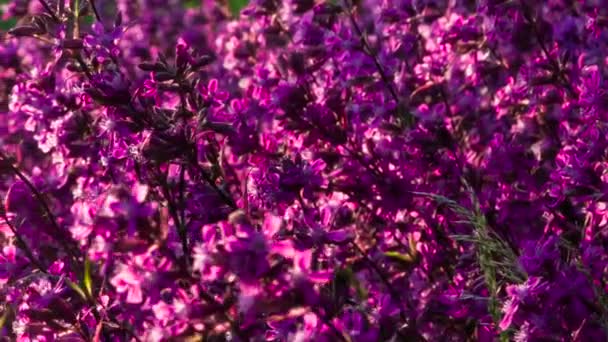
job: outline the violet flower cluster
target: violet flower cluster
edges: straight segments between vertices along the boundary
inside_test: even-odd
[[[0,49],[0,268],[0,335],[14,341],[599,341],[608,339],[608,152],[608,0],[335,0],[254,0],[235,18],[221,2],[203,0],[194,7],[177,0],[13,0],[3,8],[5,18],[18,18],[18,26],[4,34]]]

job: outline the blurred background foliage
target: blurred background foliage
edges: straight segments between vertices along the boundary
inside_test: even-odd
[[[16,19],[11,19],[9,20],[0,20],[0,30],[7,30],[13,27],[16,23]],[[9,0],[0,0],[0,5],[3,5],[9,2]],[[3,12],[2,14],[2,10],[0,7],[0,19],[2,18]]]
[[[228,0],[228,5],[233,15],[238,15],[241,9],[247,5],[248,0]],[[13,18],[8,20],[2,20],[2,10],[0,7],[0,30],[4,31],[8,30],[13,27],[16,23],[16,19]],[[185,6],[192,8],[198,6],[202,0],[185,0]],[[4,5],[10,1],[8,0],[0,0],[0,6]]]

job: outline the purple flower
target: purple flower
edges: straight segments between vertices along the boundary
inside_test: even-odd
[[[16,25],[0,42],[0,189],[4,202],[0,217],[0,334],[11,340],[188,340],[201,335],[209,340],[268,341],[484,340],[606,340],[605,280],[608,215],[608,146],[607,107],[608,1],[376,1],[254,0],[239,16],[215,1],[147,0],[81,1],[79,10],[69,1],[11,1],[1,9]]]
[[[124,27],[117,26],[111,29],[105,28],[103,24],[104,23],[96,22],[92,25],[92,32],[84,37],[84,46],[100,61],[107,60],[118,57],[120,53],[119,42],[126,30]]]
[[[524,284],[518,285],[511,285],[507,286],[507,290],[508,298],[504,305],[503,310],[504,315],[499,325],[499,326],[503,331],[510,327],[514,320],[527,308],[533,307],[538,302],[539,296],[542,296],[549,289],[549,285],[539,277],[530,277]]]
[[[143,300],[142,284],[145,279],[139,272],[126,265],[122,265],[118,270],[117,274],[112,278],[110,282],[116,289],[117,293],[126,295],[125,298],[126,303],[133,304],[140,304]]]
[[[228,100],[229,96],[228,92],[218,90],[218,79],[211,79],[206,86],[201,83],[198,88],[200,93],[205,100],[209,102],[214,106],[219,107],[224,105],[224,102]]]
[[[548,274],[554,274],[558,267],[558,263],[560,259],[560,253],[558,247],[559,238],[554,236],[547,239],[544,241],[529,241],[524,245],[523,252],[520,258],[520,263],[527,274],[535,276],[540,276]]]

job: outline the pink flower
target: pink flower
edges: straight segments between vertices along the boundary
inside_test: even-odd
[[[228,92],[218,90],[218,79],[211,79],[207,85],[199,84],[199,91],[205,100],[209,101],[213,106],[218,107],[223,106],[224,102],[228,100],[229,96]]]
[[[141,287],[144,281],[144,277],[132,268],[123,264],[119,266],[118,272],[111,278],[110,283],[115,287],[117,292],[121,294],[126,294],[126,302],[130,304],[138,304],[143,302],[143,293]]]

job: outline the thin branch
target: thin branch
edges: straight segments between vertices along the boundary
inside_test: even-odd
[[[179,198],[180,212],[181,216],[180,219],[182,224],[185,228],[185,210],[186,205],[185,202],[185,171],[186,169],[182,164],[180,172],[179,193]]]
[[[46,202],[43,196],[39,191],[23,173],[16,167],[4,156],[0,154],[0,163],[9,168],[29,189],[37,201],[38,201],[49,220],[55,231],[59,234],[65,235],[64,229],[61,229],[55,216]],[[75,262],[78,258],[78,254],[74,251],[78,249],[69,245],[62,239],[57,239],[59,242],[73,259],[72,261]],[[72,243],[76,244],[76,242],[71,239]]]
[[[234,210],[238,208],[233,199],[222,190],[218,186],[213,180],[209,174],[197,161],[193,161],[192,163],[197,169],[201,174],[203,178],[214,190],[223,200],[224,202]]]
[[[367,254],[356,242],[352,241],[351,244],[354,248],[365,260],[374,270],[380,278],[387,288],[394,301],[401,302],[402,299],[399,293],[392,285],[389,279],[380,268]],[[405,315],[402,309],[400,307],[400,312],[401,318],[405,320]]]
[[[182,259],[186,274],[190,274],[190,264],[189,260],[190,252],[187,234],[187,230],[184,224],[180,219],[180,216],[178,212],[177,207],[171,195],[166,179],[160,179],[163,177],[159,176],[160,189],[168,204],[170,214],[174,221],[177,228],[178,234],[180,238],[183,251],[184,254]]]
[[[95,1],[96,0],[89,0],[89,2],[96,18],[96,20],[100,22],[101,23],[103,23],[100,15],[96,6]]]
[[[574,98],[578,97],[578,92],[574,89],[564,73],[562,67],[559,62],[552,57],[550,52],[543,40],[540,32],[536,22],[531,16],[529,11],[529,7],[522,1],[522,13],[527,23],[531,25],[534,32],[535,37],[540,46],[541,50],[553,68],[554,76],[561,81],[563,87],[567,90],[570,95]]]
[[[20,248],[23,250],[27,257],[30,262],[43,273],[48,273],[45,265],[39,260],[34,256],[33,252],[18,232],[16,227],[12,223],[6,215],[5,211],[0,209],[0,218],[2,218],[10,229],[16,238]]]
[[[339,340],[343,342],[349,342],[349,338],[348,340],[343,333],[339,330],[331,320],[330,318],[325,315],[321,313],[317,307],[311,307],[312,311],[319,317],[324,324],[330,328],[334,334],[338,339]]]
[[[201,291],[200,294],[203,300],[210,304],[214,305],[214,306],[218,307],[221,315],[230,325],[235,334],[243,341],[249,341],[249,338],[245,334],[239,327],[237,323],[231,318],[227,311],[227,306],[214,298],[213,296],[204,291]]]
[[[396,103],[398,116],[403,120],[411,124],[413,117],[405,113],[399,113],[401,104],[401,101],[393,83],[385,71],[379,59],[370,46],[366,36],[355,19],[353,11],[353,5],[351,1],[347,0],[348,7],[347,10],[349,19],[362,44],[364,53],[371,57],[378,72],[385,86]]]
[[[92,81],[93,80],[93,76],[86,63],[83,59],[79,52],[78,52],[76,53],[75,53],[74,57],[81,67],[87,78]]]

